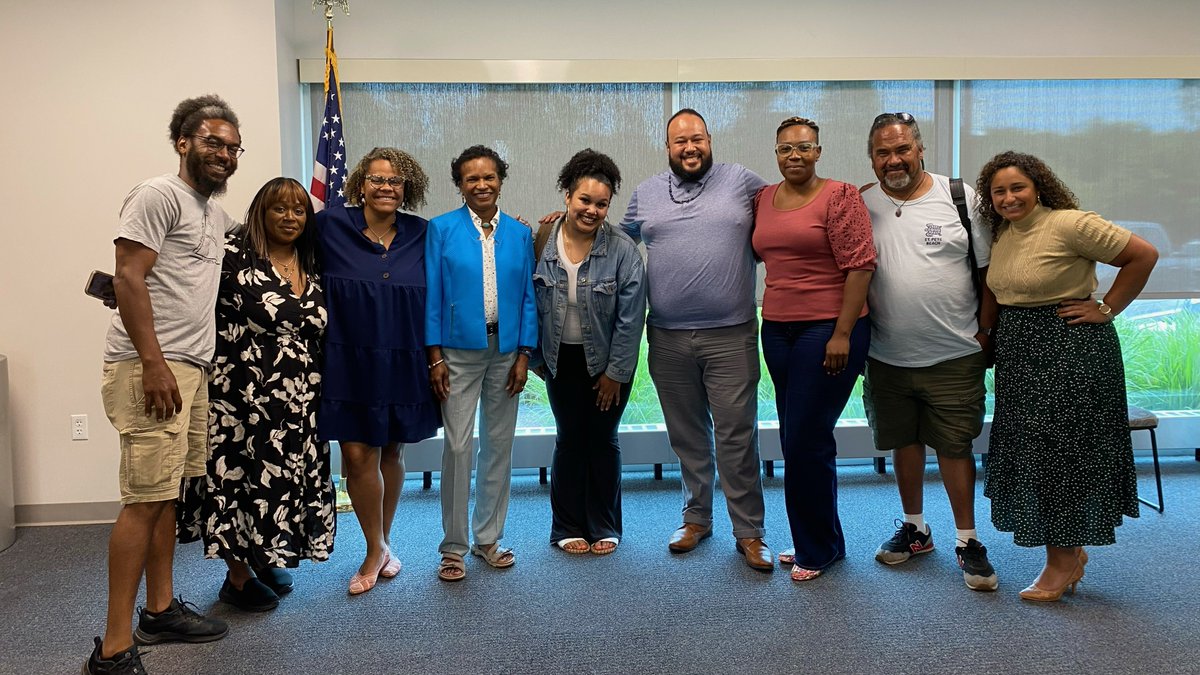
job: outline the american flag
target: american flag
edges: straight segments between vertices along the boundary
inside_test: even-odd
[[[310,188],[316,210],[342,205],[345,201],[343,187],[346,176],[346,151],[342,128],[342,116],[337,68],[337,58],[334,50],[332,26],[327,29],[325,95],[326,104],[314,162],[313,176]]]

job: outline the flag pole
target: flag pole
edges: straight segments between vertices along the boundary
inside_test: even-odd
[[[340,78],[337,74],[337,59],[333,43],[334,4],[340,6],[345,15],[349,16],[349,0],[313,0],[313,9],[323,6],[327,29],[325,52],[324,90],[326,103],[324,118],[318,139],[317,155],[314,161],[314,174],[311,190],[314,206],[318,210],[340,204],[344,201],[340,188],[346,177],[346,163],[344,138],[341,133],[341,120],[342,116]],[[351,511],[353,508],[346,490],[346,467],[342,465],[336,491],[336,507],[339,512]],[[331,76],[333,80],[333,91],[331,91]]]

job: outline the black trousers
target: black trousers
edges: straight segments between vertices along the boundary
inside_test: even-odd
[[[552,543],[567,538],[580,537],[591,543],[603,538],[622,536],[621,494],[621,462],[618,438],[618,427],[632,388],[632,381],[621,386],[620,403],[603,412],[596,405],[595,379],[588,374],[582,345],[561,344],[557,364],[557,375],[547,380],[546,386],[549,402],[556,420],[557,434],[551,469]]]

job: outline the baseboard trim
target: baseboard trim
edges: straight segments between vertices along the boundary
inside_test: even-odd
[[[121,504],[116,501],[111,502],[94,502],[20,505],[15,505],[15,522],[18,527],[101,524],[114,523],[121,509]]]

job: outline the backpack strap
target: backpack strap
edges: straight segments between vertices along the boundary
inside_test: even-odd
[[[972,223],[969,214],[963,182],[961,178],[950,178],[949,183],[952,199],[958,210],[960,221],[968,236],[967,245],[968,262],[972,284],[977,300],[977,317],[981,310],[983,297],[976,258],[973,245]]]

